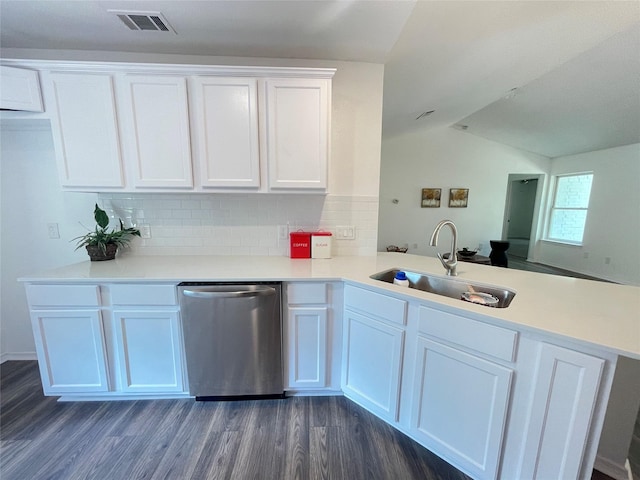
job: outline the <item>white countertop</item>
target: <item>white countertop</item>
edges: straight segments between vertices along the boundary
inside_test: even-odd
[[[258,281],[265,280],[288,281],[315,280],[332,281],[341,280],[350,283],[372,286],[389,293],[430,303],[436,303],[538,331],[554,334],[599,346],[623,355],[640,359],[640,287],[628,286],[459,262],[458,267],[458,278],[508,288],[517,292],[510,306],[503,309],[490,308],[370,279],[369,275],[394,267],[444,276],[444,270],[437,258],[395,253],[380,253],[369,257],[337,257],[330,259],[291,259],[287,257],[227,256],[124,256],[112,261],[100,262],[83,262],[23,277],[20,281],[54,283],[104,283],[130,281],[156,282],[209,281]]]

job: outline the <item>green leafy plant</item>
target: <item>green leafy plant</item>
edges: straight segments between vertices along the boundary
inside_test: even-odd
[[[119,219],[120,230],[113,229],[108,232],[109,216],[96,203],[94,211],[94,217],[97,224],[94,230],[84,235],[76,237],[71,241],[77,241],[76,250],[84,246],[97,246],[103,253],[106,253],[107,245],[112,244],[122,247],[127,245],[134,235],[140,237],[140,231],[135,228],[125,228],[121,219]]]

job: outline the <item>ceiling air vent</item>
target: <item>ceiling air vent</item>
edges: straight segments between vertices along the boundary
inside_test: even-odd
[[[175,30],[171,26],[163,15],[159,12],[122,11],[110,10],[108,12],[115,14],[130,30],[139,31],[157,31],[170,32],[176,34]]]

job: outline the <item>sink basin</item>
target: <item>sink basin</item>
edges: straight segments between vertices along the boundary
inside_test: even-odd
[[[406,276],[409,281],[409,288],[416,289],[452,298],[463,300],[463,295],[468,298],[474,303],[480,304],[496,308],[507,308],[517,293],[504,287],[490,286],[474,282],[410,271],[403,270],[406,274]],[[373,279],[389,283],[393,283],[395,274],[402,269],[395,268],[380,272],[370,276]],[[488,303],[485,299],[492,297],[498,301],[493,300]],[[492,296],[487,298],[486,293]],[[471,293],[477,293],[477,296]]]

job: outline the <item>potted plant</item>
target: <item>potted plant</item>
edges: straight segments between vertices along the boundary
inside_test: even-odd
[[[78,241],[76,250],[85,245],[91,261],[101,261],[114,259],[117,251],[118,247],[127,245],[134,235],[140,237],[140,230],[133,228],[125,228],[121,219],[119,219],[120,227],[118,231],[115,228],[108,232],[109,216],[96,203],[94,211],[94,217],[97,224],[95,230],[73,239]]]

